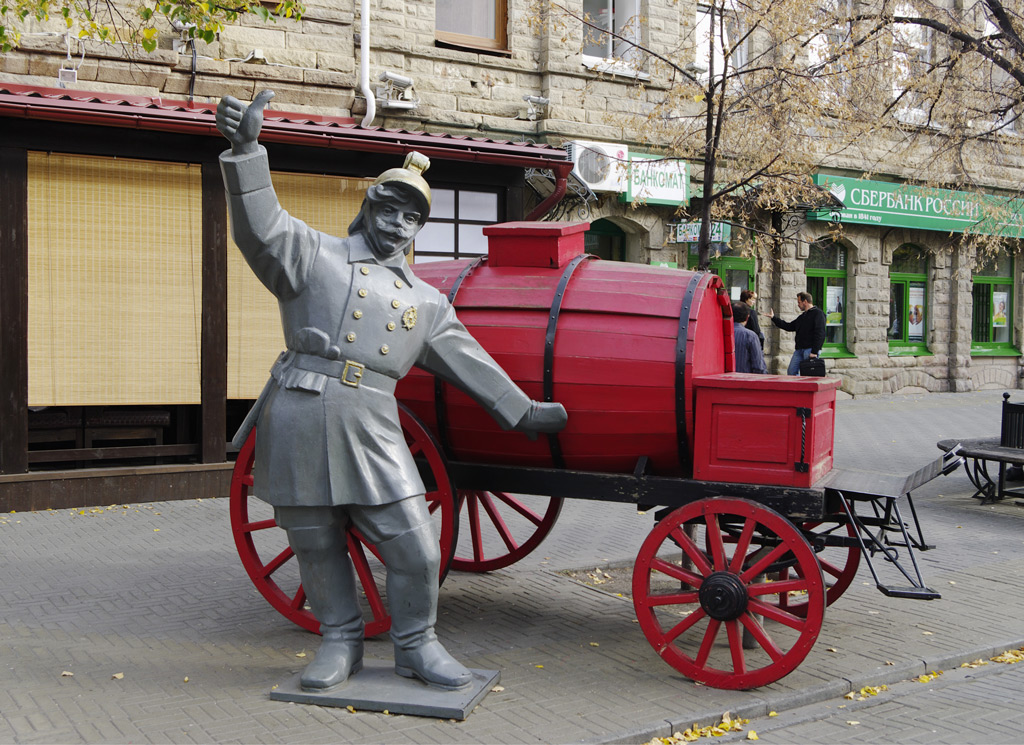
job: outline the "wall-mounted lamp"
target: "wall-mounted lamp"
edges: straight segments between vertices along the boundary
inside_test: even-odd
[[[377,103],[381,108],[411,110],[418,106],[419,101],[411,99],[411,88],[415,82],[410,78],[390,71],[380,73],[379,79],[383,84],[376,87]]]

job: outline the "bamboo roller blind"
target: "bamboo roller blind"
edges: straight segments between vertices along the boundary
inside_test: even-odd
[[[199,165],[36,152],[28,153],[29,180],[29,326],[28,331],[29,405],[191,404],[200,402],[201,274],[201,182]]]
[[[268,378],[269,371],[280,352],[285,348],[277,300],[260,282],[249,268],[233,240],[229,238],[228,261],[228,399],[252,399],[258,396]],[[347,236],[348,226],[357,214],[366,191],[373,180],[317,175],[274,172],[272,176],[274,186],[281,204],[291,215],[330,235]]]

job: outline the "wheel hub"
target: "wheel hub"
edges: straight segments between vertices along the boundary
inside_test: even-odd
[[[711,573],[702,583],[698,595],[702,609],[713,619],[720,621],[727,621],[736,619],[746,611],[748,603],[748,597],[745,585],[736,574],[723,571]]]

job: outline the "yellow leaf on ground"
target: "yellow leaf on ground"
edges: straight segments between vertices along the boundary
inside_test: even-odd
[[[851,700],[855,697],[855,693],[853,691],[847,692],[849,693],[844,694],[844,698],[850,700]]]
[[[61,676],[62,677],[73,677],[74,673],[69,671],[62,671]]]
[[[541,669],[545,666],[541,664],[537,664],[536,666],[535,664],[535,668]]]
[[[188,683],[189,682],[189,678],[187,675],[183,680],[184,683]]]
[[[112,675],[112,679],[116,680],[120,680],[124,678],[124,674],[119,672]]]
[[[502,685],[497,685],[493,687],[492,686],[491,691],[496,693],[504,691],[505,689]]]
[[[779,714],[775,711],[770,711],[768,714],[769,717],[777,717],[778,715]]]
[[[349,705],[345,707],[350,713],[356,713],[356,709],[351,705]]]
[[[747,734],[746,739],[749,740],[759,740],[759,738],[757,734],[754,730],[750,730]]]
[[[595,642],[590,642],[589,645],[593,647],[599,647],[599,643]]]
[[[1008,650],[997,656],[991,658],[992,661],[1000,663],[1011,664],[1024,661],[1024,648]]]
[[[846,723],[851,726],[855,726],[860,724],[860,722],[858,721],[852,720],[848,720]]]
[[[922,631],[923,635],[934,635],[933,632],[927,631]]]
[[[296,657],[300,658],[304,658],[307,656],[305,651],[301,652],[296,654]]]

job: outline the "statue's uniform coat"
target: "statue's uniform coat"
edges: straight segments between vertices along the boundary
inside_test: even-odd
[[[459,323],[449,302],[436,289],[415,278],[401,254],[383,265],[374,255],[362,232],[343,239],[314,230],[282,209],[272,188],[265,148],[239,157],[227,152],[221,155],[234,238],[256,276],[278,298],[288,351],[279,358],[256,411],[255,494],[276,506],[361,505],[385,504],[424,493],[423,485],[400,428],[394,383],[417,364],[466,390],[506,428],[514,426],[531,406],[530,400]],[[345,385],[337,376],[347,360],[366,366],[358,388]]]

